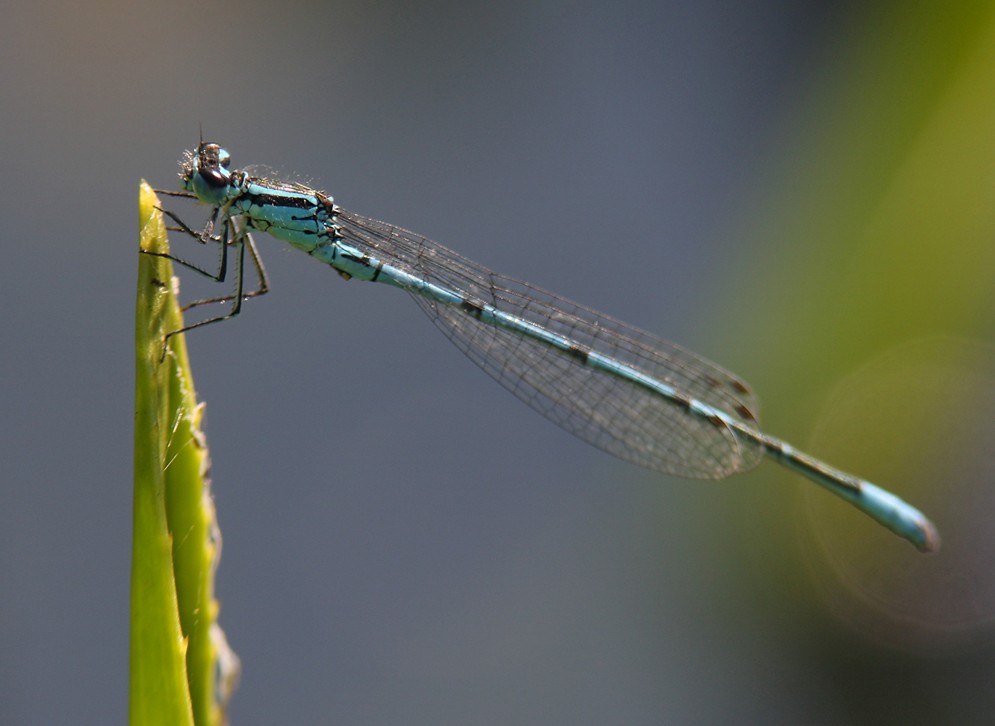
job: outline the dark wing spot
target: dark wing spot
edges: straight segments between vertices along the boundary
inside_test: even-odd
[[[729,383],[732,388],[738,393],[744,395],[749,394],[750,391],[746,384],[741,381],[737,379],[730,379]]]
[[[740,404],[735,407],[736,413],[743,419],[751,421],[756,422],[756,419],[752,412],[745,406]]]

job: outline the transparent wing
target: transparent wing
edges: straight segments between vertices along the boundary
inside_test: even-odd
[[[459,309],[413,293],[416,302],[452,342],[488,374],[545,417],[594,446],[640,466],[670,474],[696,478],[720,478],[755,466],[763,456],[761,448],[742,441],[727,427],[690,412],[688,408],[625,379],[588,366],[584,362],[525,335],[483,323]],[[370,255],[425,280],[524,319],[667,383],[680,393],[721,410],[749,426],[757,426],[757,400],[747,386],[728,371],[672,343],[531,285],[493,272],[428,239],[389,224],[339,209],[336,221],[345,242]]]

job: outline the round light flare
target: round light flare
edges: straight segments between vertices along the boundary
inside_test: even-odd
[[[828,602],[843,619],[870,638],[908,652],[950,652],[978,647],[995,641],[995,349],[982,343],[956,338],[933,338],[905,344],[881,355],[840,385],[819,421],[811,443],[814,452],[895,492],[925,513],[939,529],[942,544],[937,552],[925,556],[869,519],[856,516],[851,507],[817,491],[804,497],[812,534],[805,539],[812,555],[807,559]]]

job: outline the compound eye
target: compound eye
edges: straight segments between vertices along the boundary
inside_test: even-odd
[[[209,186],[215,188],[221,188],[227,186],[228,182],[227,175],[221,170],[217,168],[211,168],[200,171],[200,178]]]
[[[231,157],[229,152],[218,144],[205,142],[200,145],[196,154],[198,166],[202,168],[228,167],[231,162]]]
[[[198,150],[196,168],[203,183],[209,187],[218,189],[227,186],[229,182],[229,172],[228,167],[231,161],[229,152],[217,144],[211,143],[202,143]]]

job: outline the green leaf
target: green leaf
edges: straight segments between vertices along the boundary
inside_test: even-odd
[[[171,262],[164,258],[140,253],[136,318],[136,380],[133,554],[131,603],[130,724],[212,725],[223,723],[225,706],[238,674],[237,658],[232,654],[216,621],[218,606],[213,596],[213,575],[221,545],[207,476],[209,463],[206,441],[200,427],[204,405],[197,402],[183,335],[171,336],[165,355],[162,348],[166,333],[184,327],[177,303]],[[140,247],[145,252],[168,253],[164,222],[154,192],[143,182],[140,191]]]

